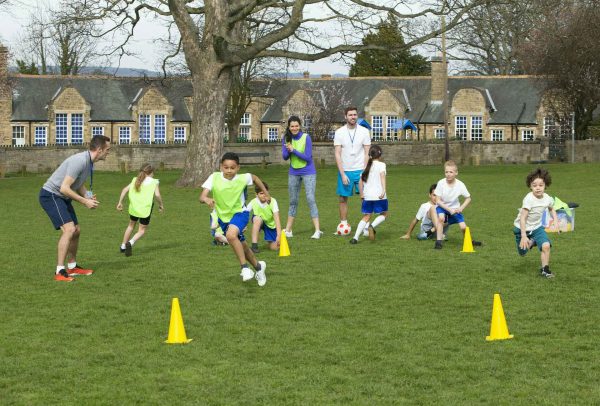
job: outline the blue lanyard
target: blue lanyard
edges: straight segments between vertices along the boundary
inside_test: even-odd
[[[354,136],[351,135],[350,130],[347,126],[347,129],[349,136],[351,140],[351,144],[353,147],[354,140],[356,136],[357,129],[355,126]]]
[[[90,152],[88,150],[88,154],[90,161],[90,191],[93,191],[93,161],[92,161]]]

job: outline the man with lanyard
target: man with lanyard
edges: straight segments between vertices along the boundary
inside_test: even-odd
[[[368,153],[371,142],[369,130],[357,124],[358,115],[356,107],[347,107],[345,110],[345,116],[346,124],[335,131],[334,143],[336,164],[338,168],[337,193],[339,197],[339,211],[341,223],[347,223],[347,218],[348,206],[347,208],[348,197],[352,195],[354,190],[358,194],[360,177],[368,160]]]
[[[72,155],[61,164],[48,179],[40,191],[39,198],[40,204],[50,218],[56,230],[60,229],[62,233],[58,243],[58,252],[57,265],[54,280],[71,282],[74,275],[90,275],[94,272],[89,269],[84,269],[77,264],[76,257],[80,233],[80,227],[72,203],[73,199],[91,210],[97,208],[99,203],[93,193],[93,163],[105,159],[110,149],[110,138],[103,136],[94,136],[90,143],[89,150]],[[90,187],[88,191],[84,184],[89,175],[90,179]],[[69,257],[68,269],[65,269],[65,261]]]

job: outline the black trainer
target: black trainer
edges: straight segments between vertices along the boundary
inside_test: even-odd
[[[540,274],[542,277],[549,278],[553,278],[554,276],[551,271],[550,272],[549,266],[544,266],[544,267],[540,269]]]
[[[474,240],[472,240],[472,245],[475,246],[482,246],[482,242]]]
[[[442,249],[442,241],[440,240],[436,240],[435,242],[434,249]]]
[[[125,253],[126,249],[125,251],[125,248],[120,248],[120,253]]]
[[[354,244],[353,245],[358,243],[357,239],[353,238],[349,241],[350,244]]]
[[[132,255],[132,246],[130,242],[127,242],[126,245],[125,251],[125,255],[128,257]]]

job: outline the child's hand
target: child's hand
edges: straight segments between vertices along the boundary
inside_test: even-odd
[[[400,239],[405,240],[409,240],[410,238],[410,234],[406,234],[402,236],[401,235]]]
[[[383,192],[379,197],[379,199],[384,199],[386,193],[385,192],[384,190]]]
[[[206,203],[212,210],[214,207],[214,200],[211,198],[207,198],[209,197],[205,198],[204,203]]]
[[[121,202],[119,202],[116,207],[116,208],[118,211],[122,211],[123,210],[123,206]]]

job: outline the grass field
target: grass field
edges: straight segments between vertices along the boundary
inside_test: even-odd
[[[346,238],[332,236],[338,221],[334,167],[319,170],[317,197],[325,238],[311,241],[312,228],[303,194],[288,258],[279,258],[273,251],[259,254],[268,263],[266,287],[260,289],[255,282],[241,283],[238,265],[229,247],[212,247],[208,229],[208,207],[198,204],[198,190],[174,188],[179,172],[158,172],[166,210],[162,216],[155,212],[147,235],[134,246],[134,256],[127,258],[117,251],[128,216],[115,210],[120,190],[133,176],[98,172],[93,181],[102,207],[93,212],[76,205],[82,229],[79,262],[97,271],[70,284],[53,282],[57,237],[36,196],[47,175],[0,179],[2,270],[0,321],[0,404],[372,404],[599,404],[600,352],[598,345],[600,287],[597,218],[599,164],[575,165],[548,165],[554,180],[548,192],[578,203],[575,232],[554,235],[551,268],[557,277],[549,281],[538,276],[539,255],[536,251],[521,259],[517,254],[511,227],[527,188],[523,181],[531,166],[462,167],[459,174],[474,198],[464,214],[475,238],[485,243],[472,254],[459,253],[463,243],[458,228],[450,229],[443,251],[433,250],[433,242],[400,241],[419,204],[427,199],[428,186],[443,176],[442,167],[388,167],[388,183],[391,217],[379,229],[375,243],[364,239],[352,247]],[[272,195],[278,199],[285,223],[287,208],[287,168],[275,166],[266,169],[246,167],[270,184]],[[188,337],[194,340],[188,345],[164,345],[168,330],[171,298],[179,297]],[[500,292],[512,340],[488,342],[493,294]],[[350,220],[354,227],[359,219],[359,198],[350,201]]]

